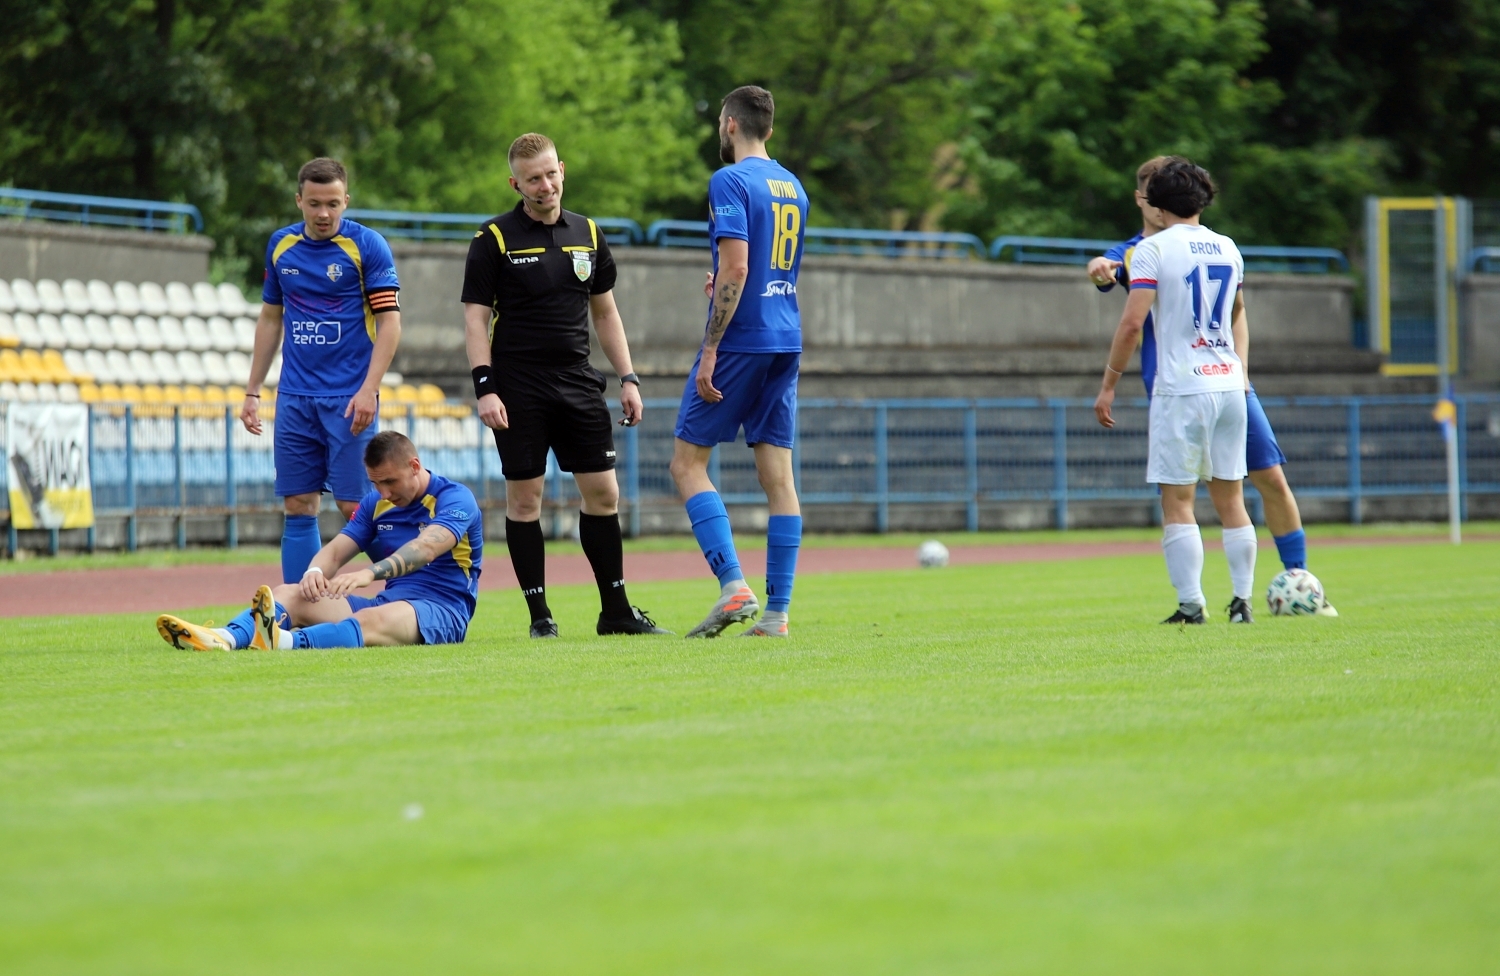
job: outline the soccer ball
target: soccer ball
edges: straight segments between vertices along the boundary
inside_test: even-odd
[[[1315,615],[1326,603],[1322,586],[1319,580],[1308,571],[1301,569],[1284,570],[1273,579],[1268,588],[1266,598],[1270,611],[1274,616]]]
[[[947,566],[950,554],[948,548],[937,540],[928,540],[921,544],[917,552],[918,564],[925,568],[933,568]]]

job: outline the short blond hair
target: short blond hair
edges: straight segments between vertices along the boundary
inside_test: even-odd
[[[1176,157],[1161,155],[1148,160],[1138,167],[1136,174],[1137,189],[1144,192],[1152,177],[1169,161]]]
[[[511,145],[508,154],[508,163],[513,167],[516,160],[521,159],[532,159],[550,151],[556,154],[556,147],[551,139],[540,133],[531,132],[522,135],[515,139]]]

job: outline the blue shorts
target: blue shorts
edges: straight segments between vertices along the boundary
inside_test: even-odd
[[[718,354],[712,380],[714,387],[723,393],[723,400],[712,405],[698,395],[696,385],[699,363],[695,360],[684,390],[675,429],[675,436],[692,444],[707,447],[735,441],[743,425],[747,445],[764,443],[790,449],[793,445],[797,404],[797,384],[800,353],[754,353],[723,351]]]
[[[275,494],[281,497],[330,491],[337,501],[360,501],[370,489],[363,461],[364,450],[378,429],[378,419],[357,436],[350,432],[352,417],[343,416],[351,397],[307,397],[284,393],[276,399],[274,438]]]
[[[374,597],[347,596],[347,601],[355,612],[366,608],[398,602],[406,602],[412,606],[416,614],[419,632],[423,644],[455,644],[464,642],[470,617],[461,608],[434,601],[417,599],[403,599],[400,595],[383,592]]]
[[[1247,413],[1246,444],[1246,466],[1248,471],[1258,471],[1285,464],[1287,460],[1278,443],[1274,432],[1255,392],[1252,388],[1246,395]]]

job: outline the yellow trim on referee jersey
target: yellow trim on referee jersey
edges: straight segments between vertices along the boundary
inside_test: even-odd
[[[595,222],[592,218],[586,218],[590,230],[591,238],[591,243],[594,249],[597,249],[598,236],[597,233],[597,226]]]
[[[367,334],[371,342],[375,341],[377,332],[374,313],[366,296],[362,260],[358,246],[352,239],[340,234],[333,237],[331,241],[341,248],[350,258],[354,264],[359,275],[363,310]]]
[[[572,246],[562,246],[561,249],[564,252],[573,252],[577,251],[590,252],[596,249],[594,247],[581,245],[576,245]]]
[[[271,262],[274,267],[281,257],[292,247],[303,240],[302,235],[290,234],[280,240],[272,254]]]
[[[507,250],[505,241],[503,235],[497,225],[493,222],[487,225],[497,240],[501,254],[505,254]]]
[[[455,562],[468,579],[472,565],[472,548],[465,534],[459,537],[450,552]],[[430,518],[436,518],[436,504],[434,496],[428,494],[423,497],[422,504],[428,510]]]
[[[544,247],[534,247],[536,248],[519,249],[507,252],[506,253],[519,255],[522,254],[533,254],[544,253],[547,249]]]

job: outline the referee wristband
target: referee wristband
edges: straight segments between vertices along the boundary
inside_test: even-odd
[[[486,365],[471,369],[474,386],[476,400],[490,394],[498,394],[498,390],[494,381],[492,366]]]
[[[622,387],[627,383],[633,383],[639,388],[641,384],[638,376],[635,372],[631,372],[620,377],[620,382]]]

